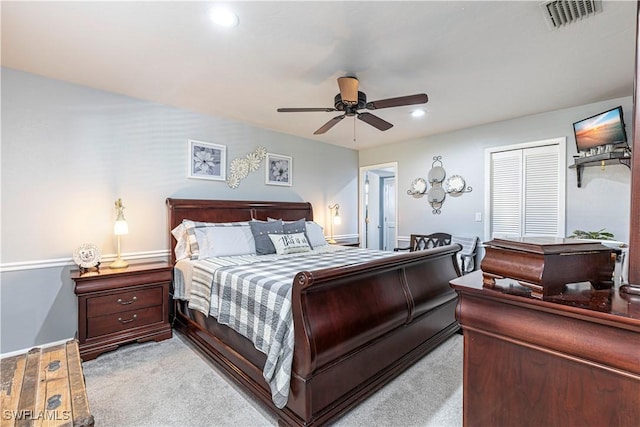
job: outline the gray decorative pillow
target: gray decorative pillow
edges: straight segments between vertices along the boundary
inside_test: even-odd
[[[296,221],[287,221],[283,222],[283,230],[285,234],[302,233],[306,232],[306,223],[305,219],[301,219]]]
[[[280,235],[270,234],[269,237],[275,248],[278,255],[290,254],[294,253],[309,252],[311,249],[304,233],[294,233],[288,234],[287,233]]]
[[[264,221],[253,220],[248,222],[255,240],[256,254],[259,255],[263,255],[276,253],[276,250],[268,234],[284,234],[283,222],[280,220],[266,222]]]
[[[306,221],[303,217],[302,219],[294,221],[283,221],[283,229],[285,234],[303,233],[308,242],[311,249],[313,249],[313,247],[310,243],[306,228]]]

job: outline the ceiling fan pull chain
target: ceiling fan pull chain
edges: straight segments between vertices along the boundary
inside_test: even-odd
[[[355,144],[356,140],[356,124],[355,115],[353,118],[353,141]]]

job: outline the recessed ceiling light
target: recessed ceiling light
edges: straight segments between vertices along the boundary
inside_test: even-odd
[[[215,6],[209,10],[209,16],[212,21],[217,25],[224,27],[234,27],[238,25],[239,21],[238,16],[227,8],[219,6]]]
[[[415,118],[420,117],[425,115],[425,111],[420,109],[416,110],[415,110],[410,114]]]

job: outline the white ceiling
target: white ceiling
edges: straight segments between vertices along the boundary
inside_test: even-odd
[[[2,66],[216,116],[223,117],[298,136],[357,149],[412,139],[491,122],[632,95],[633,87],[636,3],[604,1],[602,13],[556,30],[548,29],[538,1],[506,1],[316,2],[227,2],[239,15],[240,25],[232,29],[215,28],[206,15],[213,2],[18,2],[2,1]],[[277,113],[278,107],[333,107],[333,98],[338,92],[336,78],[355,74],[368,101],[425,92],[429,97],[424,118],[413,119],[410,106],[377,110],[372,113],[396,125],[384,133],[358,120],[349,117],[321,136],[312,133],[338,112]]]

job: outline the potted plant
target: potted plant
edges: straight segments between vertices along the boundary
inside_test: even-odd
[[[574,230],[570,238],[586,239],[595,240],[614,240],[614,236],[611,232],[607,232],[604,228],[597,231],[592,231]]]

